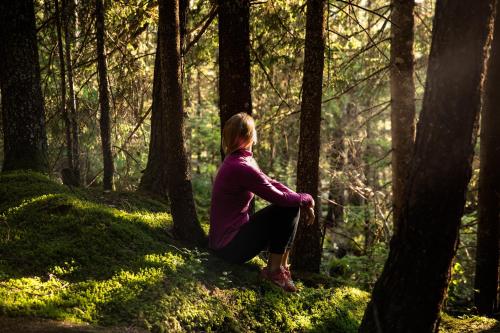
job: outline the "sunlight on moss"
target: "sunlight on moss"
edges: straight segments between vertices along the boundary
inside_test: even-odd
[[[456,318],[443,313],[442,315],[440,328],[439,331],[441,333],[471,333],[487,331],[487,330],[492,329],[498,324],[497,320],[490,318],[483,317],[477,316],[461,316]]]
[[[266,264],[266,262],[260,257],[259,256],[252,258],[249,262],[249,263],[260,267],[264,267]]]
[[[102,281],[91,280],[75,283],[71,283],[51,275],[48,280],[44,281],[40,277],[12,279],[0,283],[0,308],[4,314],[17,314],[32,315],[77,321],[97,322],[102,315],[103,309],[114,305],[116,310],[120,304],[127,304],[127,302],[136,302],[138,296],[145,290],[161,282],[164,276],[163,270],[158,268],[145,268],[136,273],[125,271],[121,271],[110,279]],[[60,309],[56,315],[54,308]]]
[[[140,221],[149,225],[152,227],[162,227],[168,224],[172,223],[172,216],[168,213],[161,213],[139,212],[135,212],[133,213],[129,213],[126,218],[130,220],[135,220]]]
[[[21,212],[30,206],[38,205],[42,203],[50,204],[48,203],[57,204],[57,200],[60,203],[68,201],[68,199],[65,195],[59,194],[47,194],[35,197],[24,200],[17,206],[12,207],[6,210],[3,215],[6,216],[15,214]]]
[[[168,252],[162,255],[156,254],[149,254],[144,257],[145,263],[148,264],[161,267],[168,267],[171,271],[175,272],[178,268],[186,263],[186,262],[182,256]]]
[[[0,265],[0,314],[12,316],[32,316],[108,325],[133,325],[160,332],[223,331],[269,331],[356,332],[369,295],[354,288],[311,288],[297,282],[301,291],[296,294],[287,294],[270,283],[259,280],[259,268],[266,264],[261,257],[253,258],[248,265],[237,266],[226,263],[199,249],[189,249],[174,243],[165,230],[173,224],[165,206],[148,201],[143,207],[140,196],[115,194],[103,195],[102,192],[79,189],[72,192],[40,175],[34,175],[30,184],[30,173],[17,173],[10,176],[0,175],[0,199],[4,200],[2,218],[5,223],[0,223],[0,251],[3,255]],[[9,196],[4,185],[15,194]],[[147,210],[153,205],[155,212]]]

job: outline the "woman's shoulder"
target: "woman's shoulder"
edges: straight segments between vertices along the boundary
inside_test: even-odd
[[[252,172],[259,172],[259,168],[254,158],[250,156],[227,156],[222,165],[221,166],[221,170],[223,169],[225,173],[231,173],[238,174]]]

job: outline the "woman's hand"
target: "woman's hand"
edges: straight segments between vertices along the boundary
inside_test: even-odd
[[[314,211],[315,203],[314,199],[310,199],[312,200],[308,207],[308,208],[312,208]]]
[[[309,226],[313,224],[315,220],[315,214],[313,206],[308,206],[310,207],[304,207],[301,209],[301,213],[303,213],[305,217],[306,225]]]

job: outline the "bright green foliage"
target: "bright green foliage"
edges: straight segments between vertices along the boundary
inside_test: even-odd
[[[307,287],[300,283],[301,293],[288,294],[267,283],[259,281],[258,268],[264,264],[258,257],[245,266],[229,265],[206,253],[195,249],[186,249],[168,237],[167,229],[170,225],[170,215],[163,212],[151,213],[149,209],[159,211],[163,204],[145,200],[144,206],[140,205],[142,198],[134,194],[114,193],[110,197],[84,190],[73,192],[40,174],[16,172],[0,175],[1,220],[0,227],[0,313],[12,316],[32,316],[79,321],[108,325],[124,324],[142,327],[159,332],[186,331],[302,331],[327,332],[356,332],[369,294],[350,287],[332,288],[328,282],[322,286]],[[104,201],[115,206],[126,206],[128,210],[120,210],[99,204],[94,201]]]

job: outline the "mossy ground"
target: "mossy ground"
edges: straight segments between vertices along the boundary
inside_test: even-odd
[[[170,216],[164,204],[134,193],[114,193],[106,194],[93,190],[69,189],[39,174],[30,172],[15,172],[0,175],[0,315],[11,317],[34,317],[97,324],[103,326],[137,327],[156,332],[197,331],[238,332],[256,331],[261,332],[356,332],[369,296],[366,292],[352,287],[335,286],[329,278],[322,276],[305,277],[299,284],[301,291],[295,294],[288,294],[258,279],[258,269],[264,262],[257,258],[248,264],[239,266],[230,265],[199,249],[186,247],[169,237]],[[486,329],[494,327],[497,322],[476,317],[463,319],[444,317],[444,332],[460,332],[454,328],[465,324]]]

